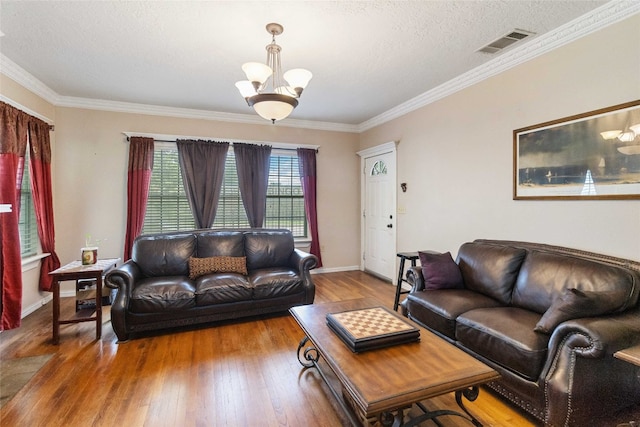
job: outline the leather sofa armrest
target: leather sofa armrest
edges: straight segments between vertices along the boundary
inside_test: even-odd
[[[294,249],[291,255],[290,260],[292,266],[298,269],[299,273],[303,273],[304,271],[308,271],[314,269],[318,265],[318,260],[316,256],[298,249]]]
[[[127,262],[109,271],[105,277],[105,283],[107,287],[114,289],[118,289],[127,295],[130,295],[136,281],[143,276],[137,264],[133,260],[128,260]]]
[[[406,275],[406,279],[409,284],[412,288],[410,292],[416,292],[424,290],[424,280],[421,267],[418,266],[414,267],[410,267],[407,271]]]
[[[290,257],[290,263],[293,268],[297,268],[298,272],[303,280],[303,284],[306,290],[305,293],[305,304],[312,304],[315,297],[315,285],[311,277],[310,270],[315,268],[318,263],[318,258],[314,255],[295,248]]]
[[[551,355],[559,351],[561,346],[567,346],[575,350],[577,355],[588,358],[600,358],[617,351],[640,343],[640,310],[632,309],[620,314],[569,320],[558,325],[552,334],[549,344],[549,351]]]
[[[545,416],[545,425],[572,425],[578,422],[574,417],[580,417],[580,408],[623,401],[640,393],[640,368],[628,363],[614,360],[613,353],[619,350],[640,343],[640,314],[638,308],[616,315],[577,319],[564,322],[557,327],[552,334],[549,344],[547,361],[539,380],[539,385],[544,388],[548,406]],[[595,395],[589,390],[600,390]]]
[[[111,322],[114,330],[120,342],[128,340],[128,334],[126,331],[126,312],[128,307],[131,294],[136,282],[143,276],[138,265],[134,261],[130,260],[118,267],[109,271],[105,277],[105,283],[107,287],[118,290],[116,297],[111,306]]]

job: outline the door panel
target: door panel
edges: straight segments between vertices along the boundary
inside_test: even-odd
[[[390,279],[394,278],[395,256],[395,205],[394,201],[395,193],[395,164],[393,164],[393,156],[390,152],[365,159],[365,207],[364,211],[365,233],[365,247],[364,262],[365,270]]]

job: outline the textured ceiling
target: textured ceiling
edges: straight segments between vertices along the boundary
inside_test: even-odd
[[[603,5],[605,1],[571,0],[435,1],[207,1],[203,2],[185,1],[10,1],[0,0],[0,53],[66,101],[111,101],[224,113],[253,114],[233,85],[244,78],[240,65],[249,61],[264,61],[266,54],[264,48],[271,40],[264,26],[271,21],[284,25],[284,33],[275,40],[282,46],[283,69],[306,68],[315,74],[291,118],[332,123],[358,125],[497,58],[476,50],[515,28],[537,33],[522,43],[521,47]]]

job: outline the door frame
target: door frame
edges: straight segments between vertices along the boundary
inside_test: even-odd
[[[360,215],[361,242],[360,249],[360,270],[365,271],[365,262],[364,258],[366,246],[366,231],[364,215],[364,209],[366,205],[366,159],[384,154],[391,154],[393,165],[394,163],[395,174],[391,176],[392,200],[392,205],[390,210],[394,213],[392,237],[393,245],[393,252],[392,257],[394,266],[396,263],[397,235],[397,141],[391,141],[386,143],[356,152],[360,158],[360,182],[361,186]],[[392,284],[395,280],[393,276],[389,278]]]

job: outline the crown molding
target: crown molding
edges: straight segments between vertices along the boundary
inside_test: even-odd
[[[360,133],[411,112],[480,82],[484,80],[583,37],[629,17],[640,12],[640,1],[620,1],[614,0],[548,33],[538,36],[522,46],[504,52],[494,59],[437,87],[411,99],[381,114],[361,123],[357,128]]]
[[[60,96],[54,91],[47,86],[38,79],[18,65],[5,56],[4,54],[0,53],[0,72],[43,99],[48,102],[54,105],[58,103]]]
[[[183,118],[208,120],[258,125],[274,126],[269,122],[255,115],[229,113],[195,109],[180,108],[104,100],[63,96],[58,99],[57,106],[73,108],[90,109],[115,112]],[[275,126],[311,129],[358,133],[357,125],[292,119],[287,119],[286,122],[278,122]]]
[[[522,46],[504,52],[494,59],[435,88],[413,98],[383,113],[357,125],[294,119],[288,119],[276,126],[353,133],[360,133],[399,117],[446,97],[541,55],[629,17],[640,12],[640,2],[633,0],[614,0],[550,32],[537,37]],[[4,55],[0,52],[0,72],[55,106],[139,114],[229,122],[258,125],[273,126],[257,116],[251,115],[159,106],[113,101],[65,96],[60,95]]]
[[[63,107],[148,115],[218,121],[258,125],[274,126],[256,115],[228,113],[194,109],[179,108],[114,101],[59,95],[31,74],[2,54],[0,52],[0,72],[43,99],[57,107]],[[358,132],[358,125],[294,119],[289,119],[276,125],[286,127],[332,131],[354,133]]]

